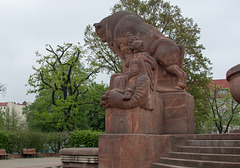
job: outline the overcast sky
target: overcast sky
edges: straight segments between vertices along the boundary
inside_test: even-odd
[[[76,44],[78,42],[83,43],[83,35],[85,27],[89,24],[94,24],[110,14],[110,9],[119,0],[0,0],[0,83],[6,84],[7,90],[5,96],[0,95],[0,102],[6,102],[10,101],[20,103],[24,101],[34,102],[34,95],[26,95],[27,89],[26,85],[30,74],[34,73],[31,66],[36,65],[36,59],[35,52],[38,51],[43,54],[45,53],[45,45],[50,44],[54,46],[68,42]],[[240,33],[239,34],[240,26],[240,12],[239,8],[240,4],[239,0],[177,0],[169,0],[172,5],[176,5],[180,7],[182,11],[182,16],[191,18],[195,21],[201,29],[201,40],[198,42],[204,45],[206,49],[203,53],[205,57],[209,58],[213,64],[213,79],[225,79],[226,72],[231,67],[240,63],[239,45]],[[103,79],[108,83],[109,79],[98,78],[98,82]]]

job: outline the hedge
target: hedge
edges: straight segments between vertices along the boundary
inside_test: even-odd
[[[69,141],[70,139],[69,145],[72,147],[78,147],[76,148],[83,147],[98,147],[98,135],[103,134],[103,132],[92,131],[88,130],[84,130],[82,131],[75,131],[70,133],[70,137]]]
[[[104,133],[102,132],[93,131],[87,130],[80,130],[82,131],[66,132],[54,132],[48,133],[36,132],[28,131],[14,132],[0,131],[0,149],[6,149],[7,153],[16,154],[21,154],[23,148],[33,148],[39,153],[58,153],[60,149],[64,148],[65,147],[97,147],[98,145],[98,135]]]

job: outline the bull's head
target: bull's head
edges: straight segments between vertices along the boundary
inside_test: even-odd
[[[104,21],[99,22],[101,23],[96,23],[93,25],[95,28],[95,30],[97,34],[103,42],[107,42],[106,32],[104,24],[102,22]]]

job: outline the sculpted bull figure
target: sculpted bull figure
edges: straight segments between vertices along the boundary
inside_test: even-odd
[[[169,73],[173,74],[177,77],[178,81],[176,88],[180,90],[184,90],[186,86],[185,87],[185,82],[186,74],[183,70],[184,50],[183,45],[178,45],[174,42],[163,35],[159,30],[148,24],[144,22],[144,20],[139,16],[133,13],[123,11],[117,12],[105,18],[99,23],[94,24],[96,31],[97,35],[100,37],[103,42],[107,42],[109,46],[113,51],[116,54],[123,60],[126,61],[125,56],[121,49],[128,44],[129,37],[134,37],[139,40],[142,40],[144,44],[144,51],[149,53],[153,58],[155,58],[159,66],[161,66]]]

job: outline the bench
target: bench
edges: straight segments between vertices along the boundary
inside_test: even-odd
[[[25,157],[29,157],[31,156],[35,157],[37,154],[35,151],[35,149],[22,149],[23,153],[24,158]]]
[[[7,154],[5,149],[0,149],[0,157],[2,158],[3,157],[4,159],[8,159],[6,158],[10,155],[8,154]]]

